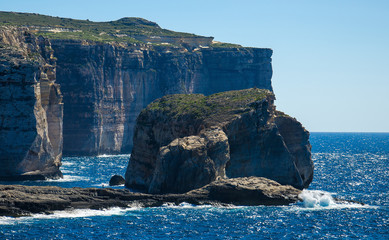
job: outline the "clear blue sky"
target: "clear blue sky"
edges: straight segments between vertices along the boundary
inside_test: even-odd
[[[5,11],[30,12],[56,16],[97,21],[108,21],[126,17],[140,17],[156,22],[163,28],[215,37],[216,41],[230,42],[252,47],[264,47],[273,49],[273,85],[277,100],[277,108],[297,118],[309,131],[362,132],[389,132],[389,1],[385,0],[320,0],[252,0],[232,1],[226,0],[214,1],[210,0],[182,1],[113,0],[109,1],[40,0],[1,0],[0,10]]]

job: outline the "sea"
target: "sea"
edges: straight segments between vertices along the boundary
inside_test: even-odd
[[[257,206],[253,207],[235,206],[224,207],[206,206],[196,206],[186,203],[177,206],[165,205],[161,207],[147,208],[135,206],[97,210],[79,210],[59,211],[49,215],[39,214],[21,218],[0,217],[0,239],[389,239],[389,133],[311,133],[312,156],[315,167],[313,183],[301,195],[303,201],[289,206]],[[115,174],[124,175],[130,155],[103,155],[95,157],[64,157],[61,169],[64,175],[64,179],[33,182],[18,182],[24,185],[48,185],[66,187],[91,187],[106,188],[111,176]],[[334,198],[357,201],[355,202],[336,202]],[[1,184],[15,184],[1,182]]]

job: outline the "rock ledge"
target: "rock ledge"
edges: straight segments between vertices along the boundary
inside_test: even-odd
[[[0,216],[24,216],[36,213],[50,213],[57,210],[80,209],[100,209],[112,207],[127,207],[135,204],[144,207],[157,207],[166,203],[171,204],[179,204],[185,202],[197,205],[212,205],[221,206],[233,204],[250,206],[259,205],[285,205],[296,202],[301,191],[290,186],[281,185],[274,181],[265,178],[255,177],[244,178],[224,179],[215,181],[201,188],[182,194],[171,194],[157,195],[130,192],[126,189],[96,188],[63,188],[51,186],[32,186],[10,185],[0,185]]]

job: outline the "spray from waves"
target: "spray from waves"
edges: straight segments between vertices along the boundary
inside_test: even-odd
[[[138,206],[133,206],[126,208],[120,208],[116,207],[112,208],[99,210],[87,209],[79,209],[60,211],[54,211],[53,214],[36,214],[31,216],[25,217],[14,218],[10,217],[0,217],[0,225],[12,225],[17,224],[34,222],[35,220],[44,219],[50,219],[73,218],[83,218],[101,216],[115,216],[124,215],[128,212],[139,210],[142,208]]]
[[[170,203],[164,203],[161,207],[165,208],[169,208],[190,209],[188,208],[192,209],[209,208],[214,207],[210,205],[196,205],[185,202],[183,202],[177,205],[169,202]]]
[[[313,210],[334,209],[349,208],[375,208],[375,207],[354,202],[345,200],[339,200],[334,198],[331,193],[319,190],[303,190],[298,197],[303,201],[297,205],[302,209]]]
[[[63,178],[57,179],[48,179],[43,181],[50,182],[68,182],[85,181],[89,181],[90,179],[86,177],[70,175],[64,175]]]
[[[214,204],[210,205],[204,204],[206,205],[197,205],[185,202],[183,202],[177,205],[175,203],[169,202],[167,203],[165,203],[160,207],[164,208],[183,209],[222,209],[220,210],[227,209],[243,209],[247,207],[245,206],[238,206],[231,204]]]

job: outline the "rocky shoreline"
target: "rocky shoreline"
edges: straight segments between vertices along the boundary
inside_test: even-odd
[[[287,205],[299,201],[299,195],[302,191],[287,185],[282,185],[274,181],[265,178],[257,177],[247,177],[241,178],[223,179],[215,181],[201,188],[197,189],[181,194],[148,194],[132,192],[127,189],[97,188],[64,188],[52,186],[33,186],[11,185],[0,185],[0,216],[6,216],[17,217],[40,213],[50,214],[54,211],[74,209],[103,209],[113,207],[120,207],[124,208],[135,205],[143,207],[157,207],[167,203],[178,205],[179,204],[185,202],[196,205],[214,205],[218,206],[235,205],[251,206],[262,205]]]

